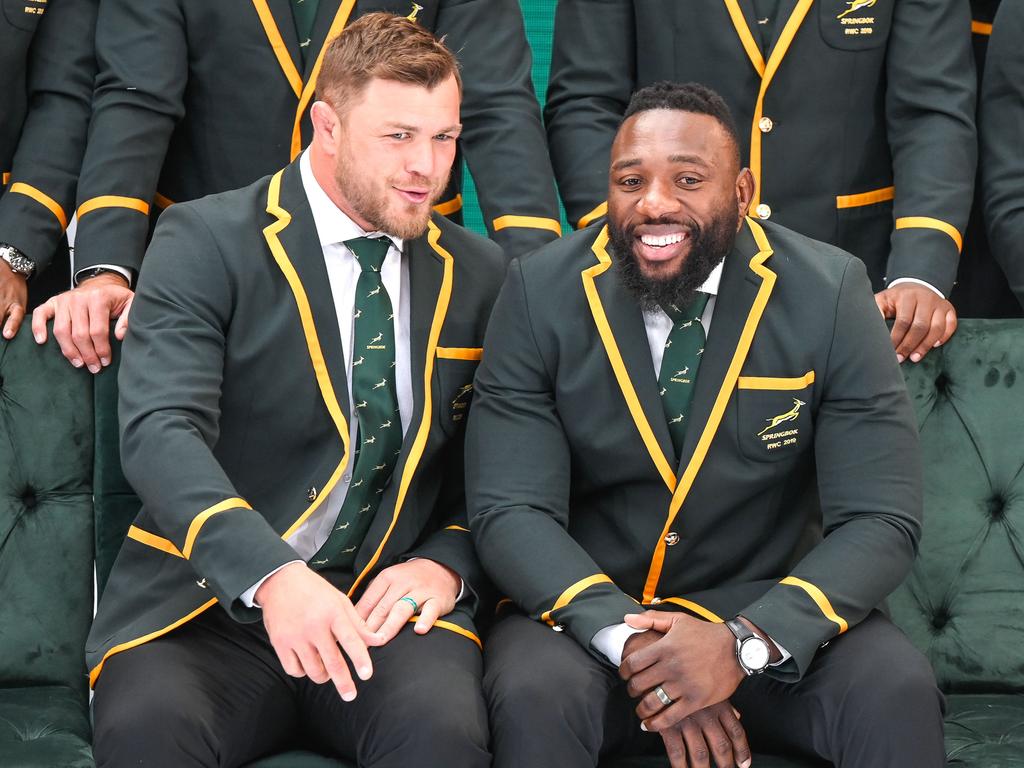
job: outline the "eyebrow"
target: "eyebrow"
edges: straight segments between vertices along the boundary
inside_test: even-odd
[[[407,132],[414,133],[421,131],[423,127],[409,125],[400,123],[388,123],[384,125],[386,130],[391,130],[395,129]],[[455,124],[443,128],[435,133],[449,133],[459,131],[463,128],[461,124]]]
[[[700,157],[695,155],[670,155],[668,161],[674,163],[687,163],[697,165],[704,167],[709,167],[708,163]],[[610,167],[613,172],[642,165],[643,161],[639,158],[628,158],[616,162]]]

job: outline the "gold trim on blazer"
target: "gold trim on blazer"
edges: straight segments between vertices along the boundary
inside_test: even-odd
[[[759,289],[749,312],[731,361],[707,421],[692,455],[674,491],[667,518],[657,543],[641,601],[646,604],[654,600],[663,565],[667,545],[665,540],[699,471],[722,420],[726,408],[776,280],[776,274],[765,266],[765,261],[774,253],[760,225],[747,216],[746,222],[759,249],[749,262],[749,268],[761,281]]]
[[[551,609],[541,614],[540,619],[552,626],[556,623],[551,618],[552,613],[566,606],[574,600],[579,594],[592,586],[603,583],[613,583],[611,578],[603,573],[598,573],[578,581],[563,591],[554,604]]]
[[[232,497],[209,507],[195,516],[189,525],[182,553],[185,559],[189,559],[200,530],[212,516],[233,509],[245,509],[252,510],[251,505],[242,498]]]
[[[942,220],[930,217],[918,216],[900,217],[895,220],[895,230],[914,228],[920,228],[933,229],[945,233],[953,240],[957,247],[958,253],[962,251],[963,242],[961,233],[952,225]]]
[[[253,4],[282,71],[297,98],[301,97],[302,89],[302,78],[285,44],[278,26],[270,10],[266,0],[252,0]]]
[[[724,620],[715,613],[693,601],[684,598],[676,597],[670,597],[659,600],[655,605],[669,603],[677,605],[713,623],[724,623]]]
[[[839,196],[836,197],[836,203],[837,209],[844,209],[864,206],[874,204],[881,202],[893,200],[895,196],[895,189],[893,185],[887,187],[878,189],[863,193]]]
[[[552,218],[544,217],[513,215],[509,214],[498,217],[493,220],[493,227],[496,232],[506,228],[515,227],[539,229],[553,231],[556,235],[561,236],[561,227],[560,222]]]
[[[789,378],[769,377],[740,376],[737,381],[737,389],[756,390],[767,390],[782,391],[801,390],[815,382],[815,373],[812,369],[802,376]]]
[[[752,120],[750,147],[750,168],[755,180],[755,190],[749,208],[754,211],[759,204],[762,187],[761,178],[762,159],[761,142],[762,133],[759,124],[763,114],[763,107],[765,96],[773,78],[786,55],[814,0],[799,0],[772,50],[766,65],[760,51],[754,43],[753,35],[738,5],[738,0],[724,0],[737,34],[754,67],[761,79],[761,84]],[[756,58],[752,52],[751,45],[757,53]]]
[[[81,218],[92,211],[105,208],[123,208],[137,211],[145,215],[149,215],[150,205],[141,199],[131,197],[112,195],[103,195],[86,200],[77,208],[77,216]]]
[[[455,197],[447,201],[439,203],[433,206],[434,211],[443,216],[448,216],[462,209],[463,203],[461,194],[457,194]]]
[[[780,584],[794,586],[804,590],[810,596],[824,616],[835,623],[839,626],[839,634],[845,633],[848,629],[848,623],[835,612],[830,602],[824,593],[818,587],[811,583],[792,576],[781,579]]]
[[[578,220],[577,229],[582,229],[598,218],[607,214],[607,201],[604,201]]]
[[[176,546],[168,539],[156,535],[137,527],[134,524],[129,527],[126,537],[150,547],[157,549],[166,553],[181,558],[185,557]]]
[[[25,195],[48,209],[57,219],[61,226],[62,230],[66,230],[68,225],[67,217],[62,207],[52,198],[33,186],[22,182],[16,182],[10,187],[9,192]]]
[[[458,634],[471,640],[482,650],[482,643],[479,637],[472,632],[452,622],[449,622],[442,619],[436,619],[433,626],[438,628],[447,630]],[[417,615],[409,618],[408,623],[415,623],[417,620]]]
[[[402,473],[391,522],[375,553],[353,583],[347,595],[352,596],[376,564],[396,525],[413,477],[424,452],[433,418],[432,399],[432,381],[434,364],[440,333],[446,317],[452,290],[454,262],[453,256],[438,243],[442,232],[433,221],[428,221],[428,244],[442,259],[444,267],[443,277],[429,333],[425,359],[423,385],[423,410],[420,423]]]
[[[436,352],[437,357],[441,359],[451,359],[477,361],[482,360],[483,348],[466,348],[444,347],[437,347]]]

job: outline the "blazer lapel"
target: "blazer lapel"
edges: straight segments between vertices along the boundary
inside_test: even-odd
[[[727,10],[734,29],[747,55],[758,74],[763,77],[765,69],[765,58],[761,44],[761,36],[757,26],[756,14],[752,2],[737,0],[723,0]]]
[[[276,235],[286,258],[294,271],[298,283],[290,284],[301,314],[302,295],[309,308],[311,326],[304,325],[307,345],[318,346],[327,371],[330,393],[322,391],[325,401],[335,398],[345,419],[349,419],[349,404],[347,374],[336,309],[322,250],[310,207],[303,188],[297,160],[283,171],[280,190],[280,207],[291,219]],[[314,371],[319,363],[313,359]]]
[[[597,262],[583,271],[583,282],[594,321],[626,406],[656,469],[671,493],[675,489],[674,451],[658,389],[657,375],[654,369],[642,313],[636,302],[617,278],[613,263],[607,251],[607,227],[601,229],[592,247]]]
[[[265,35],[283,73],[297,97],[301,96],[303,81],[300,71],[302,59],[293,16],[289,0],[251,0],[257,13]]]

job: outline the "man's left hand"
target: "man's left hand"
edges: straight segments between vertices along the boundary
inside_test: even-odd
[[[894,318],[891,339],[900,363],[909,358],[914,363],[920,362],[929,351],[943,344],[950,338],[957,328],[957,315],[953,305],[928,287],[915,283],[901,283],[875,294],[876,305],[885,319]]]
[[[735,638],[725,625],[702,621],[681,613],[647,611],[642,614],[626,616],[626,623],[637,629],[651,629],[663,633],[664,637],[626,656],[619,668],[620,676],[627,681],[627,692],[632,698],[642,697],[636,710],[648,731],[661,731],[674,725],[697,711],[726,700],[732,695],[744,677],[735,655]],[[653,691],[658,687],[673,701],[666,706]]]
[[[452,570],[434,561],[424,558],[419,558],[386,568],[377,575],[356,604],[357,613],[364,619],[371,632],[379,632],[384,638],[384,642],[389,642],[416,612],[413,603],[418,607],[419,615],[414,628],[418,634],[424,634],[432,627],[438,618],[450,612],[454,607],[461,583],[460,577]]]

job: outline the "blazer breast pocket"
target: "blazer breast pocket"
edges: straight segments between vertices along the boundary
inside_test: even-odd
[[[469,348],[437,347],[436,373],[438,400],[436,408],[443,429],[450,434],[454,434],[464,428],[473,398],[473,380],[482,355],[482,348]]]
[[[896,0],[822,0],[818,5],[819,26],[822,38],[829,46],[840,50],[857,51],[872,49],[885,45],[890,32],[893,4]]]
[[[29,31],[34,31],[47,8],[45,0],[2,0],[3,12],[8,22],[16,28]]]
[[[757,461],[781,461],[794,458],[813,446],[813,420],[811,410],[814,382],[814,372],[810,371],[800,377],[766,377],[740,376],[737,386],[737,436],[741,452],[746,458]]]

